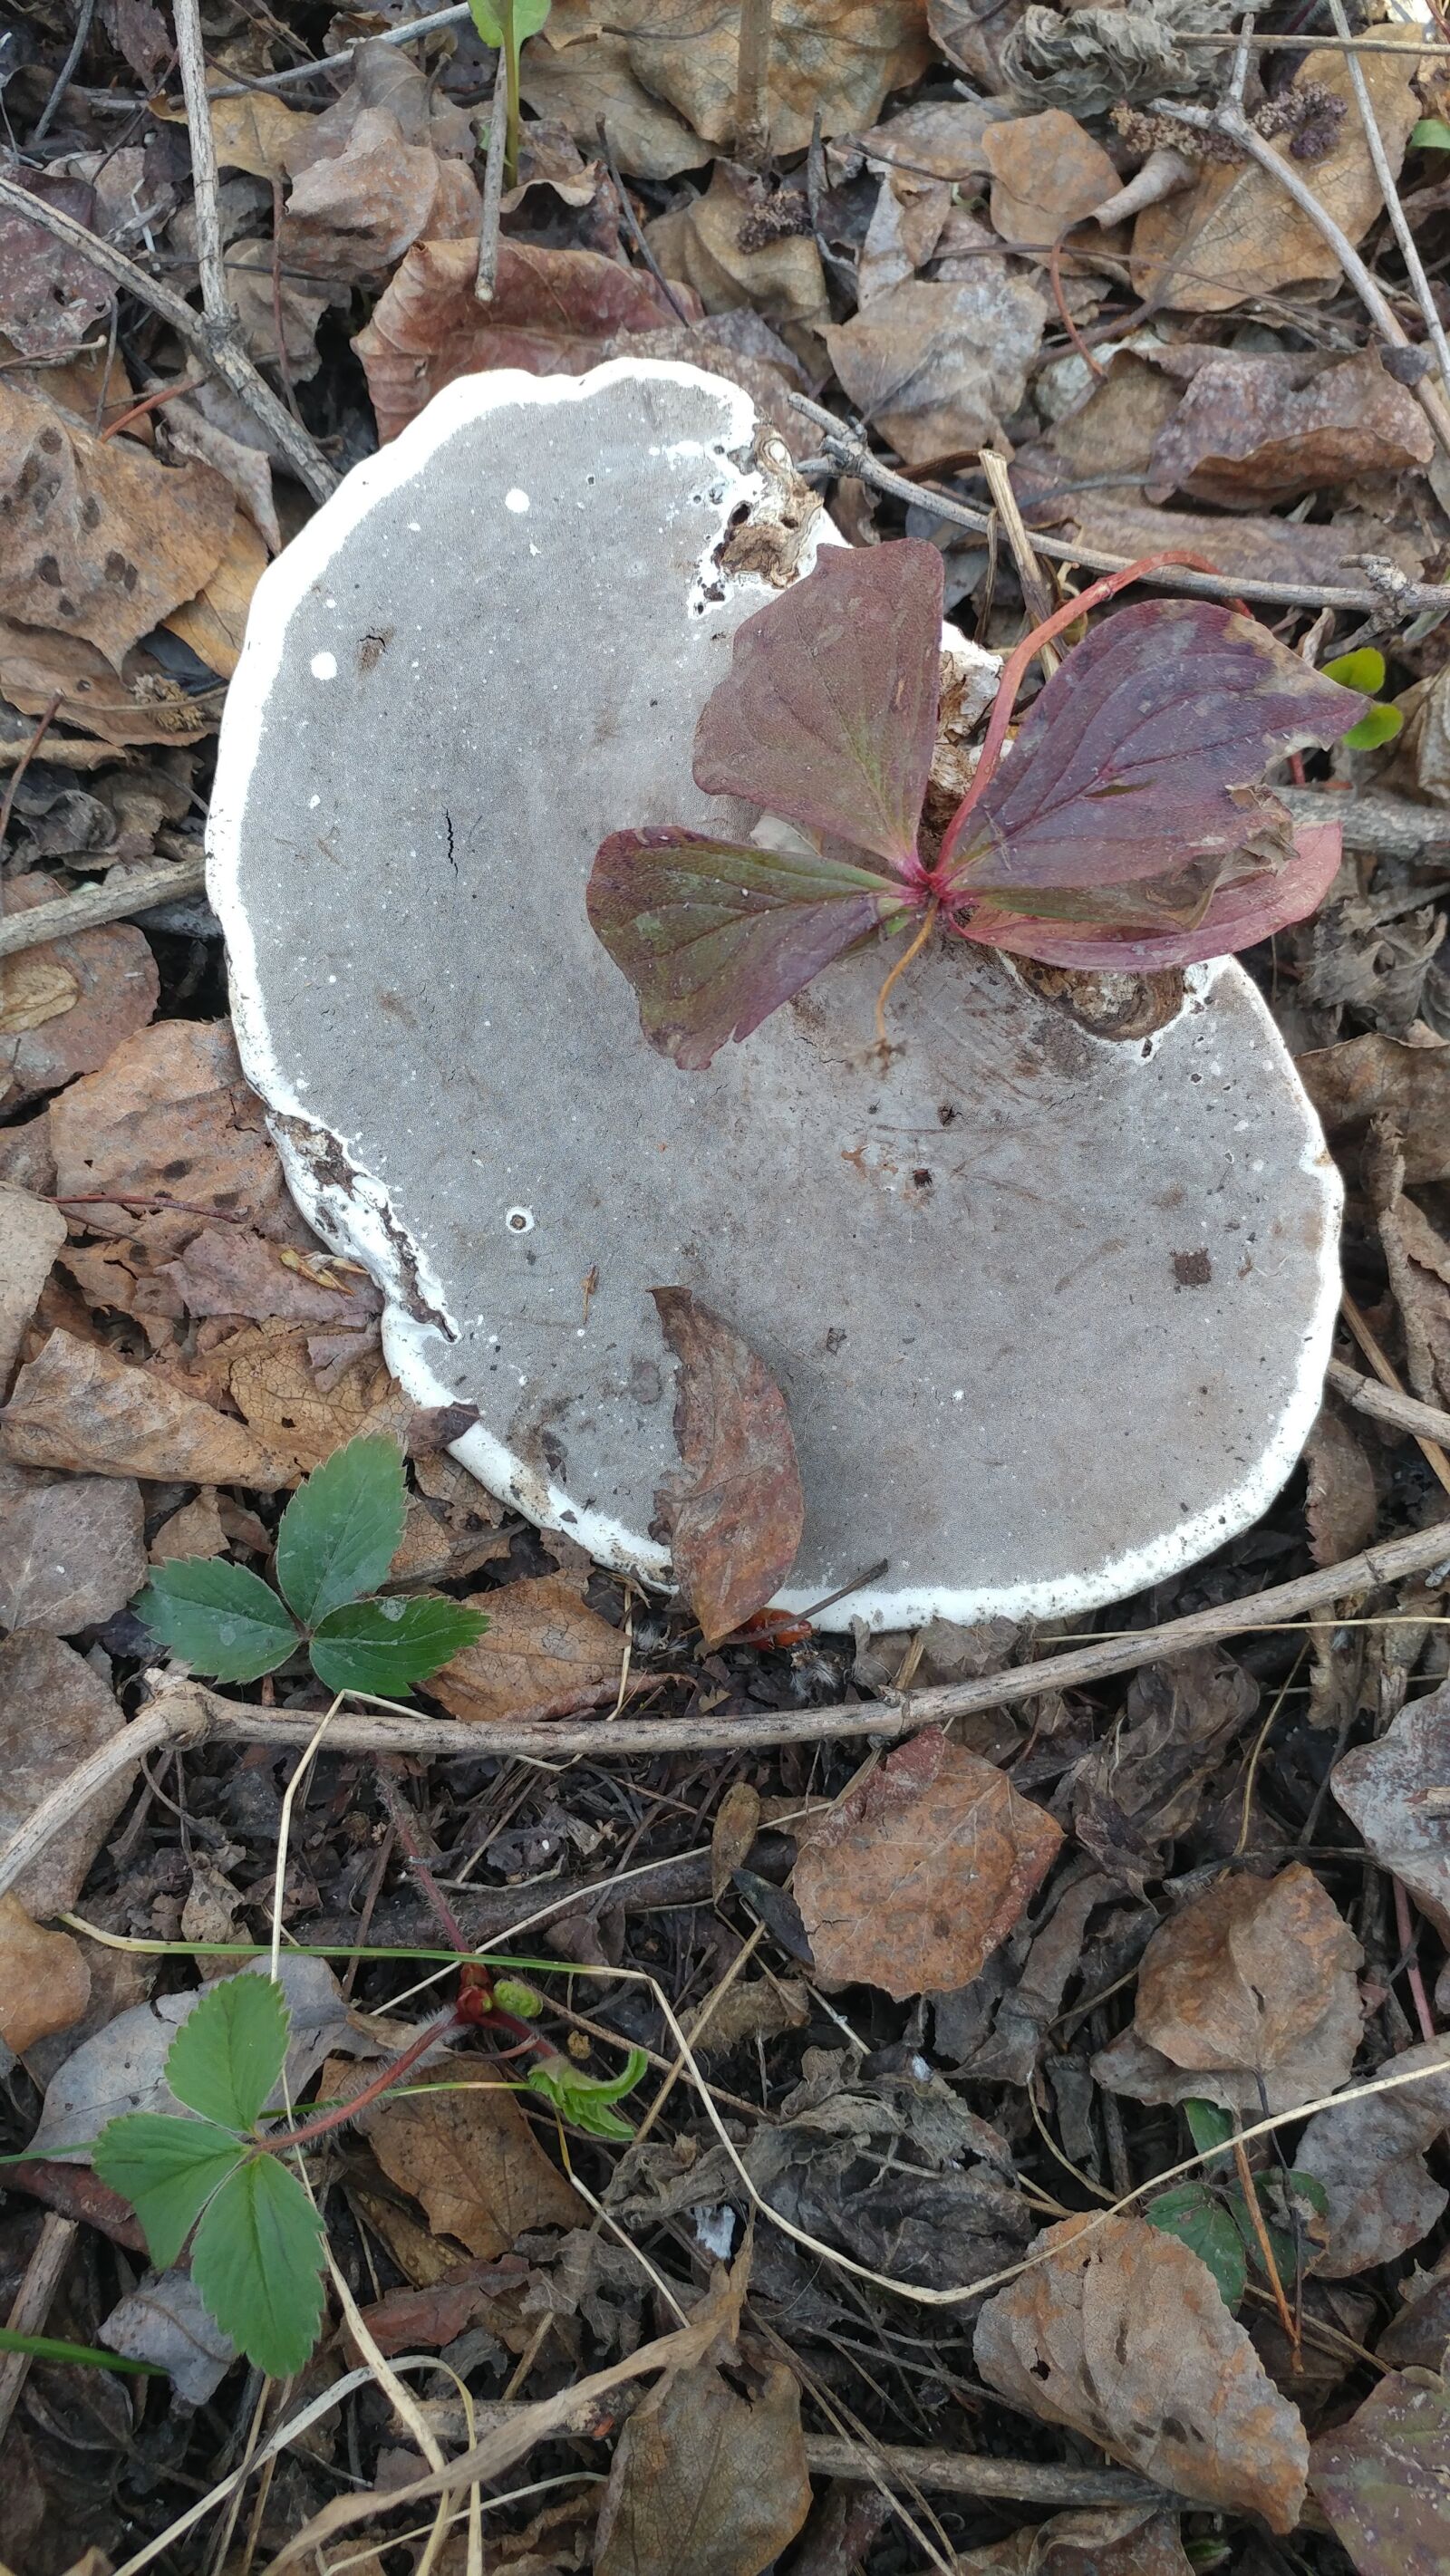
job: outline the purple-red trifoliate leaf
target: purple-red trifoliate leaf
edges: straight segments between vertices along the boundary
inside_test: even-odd
[[[697,726],[693,776],[705,793],[738,796],[802,827],[872,852],[900,873],[910,871],[935,742],[943,613],[943,566],[938,549],[918,539],[863,549],[826,545],[813,572],[744,623],[734,636],[732,669],[710,697]]]
[[[612,834],[597,852],[587,894],[588,916],[599,939],[635,989],[645,1035],[684,1069],[703,1069],[726,1038],[742,1038],[857,939],[909,906],[901,887],[881,871],[806,852],[783,853],[715,840],[674,826]]]
[[[1325,679],[1254,621],[1208,602],[1175,600],[1140,603],[1109,618],[1071,652],[1034,703],[1011,749],[973,809],[950,834],[942,855],[952,886],[964,894],[1015,895],[1032,888],[1095,888],[1157,877],[1196,858],[1253,851],[1271,868],[1287,862],[1291,844],[1287,815],[1259,785],[1265,767],[1299,747],[1336,741],[1364,712],[1361,696]]]
[[[1280,870],[1264,869],[1218,888],[1195,925],[1160,928],[1099,922],[1096,926],[1010,911],[988,899],[956,917],[972,940],[1064,969],[1102,973],[1143,973],[1184,966],[1244,949],[1307,916],[1324,898],[1341,864],[1341,833],[1338,823],[1298,827],[1290,855]]]

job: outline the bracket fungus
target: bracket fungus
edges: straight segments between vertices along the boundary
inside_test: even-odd
[[[1082,1611],[1184,1567],[1254,1519],[1291,1470],[1317,1409],[1337,1293],[1338,1184],[1314,1115],[1253,983],[1228,960],[1190,969],[1161,1026],[1108,1035],[1062,1006],[1045,975],[958,940],[924,953],[893,993],[889,1053],[874,1043],[879,953],[852,951],[703,1072],[683,1072],[641,1040],[634,996],[590,928],[584,894],[597,844],[626,821],[748,833],[758,817],[691,784],[691,738],[741,624],[836,537],[754,442],[754,412],[740,389],[682,365],[619,359],[580,379],[496,372],[455,382],[386,451],[357,468],[263,579],[226,713],[212,826],[210,887],[228,937],[238,1038],[301,1205],[324,1238],[367,1264],[385,1291],[388,1360],[417,1402],[477,1408],[456,1453],[494,1491],[614,1567],[667,1581],[654,1497],[673,1469],[672,1365],[650,1290],[684,1285],[742,1333],[786,1393],[806,1492],[806,1532],[784,1604],[803,1607],[886,1557],[889,1569],[823,1615],[887,1626]],[[996,664],[947,634],[957,699],[974,719],[993,689]]]

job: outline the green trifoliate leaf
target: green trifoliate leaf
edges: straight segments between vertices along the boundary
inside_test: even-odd
[[[154,2265],[163,2271],[175,2262],[191,2229],[223,2184],[238,2170],[244,2151],[234,2136],[211,2123],[157,2113],[130,2113],[107,2124],[96,2142],[92,2159],[99,2178],[131,2204],[142,2225]]]
[[[445,1599],[428,1596],[406,1600],[395,1598],[353,1603],[330,1613],[313,1634],[310,1651],[313,1668],[326,1687],[335,1692],[350,1690],[386,1697],[401,1696],[479,1639],[488,1626],[486,1617]]]
[[[255,1574],[224,1559],[191,1558],[160,1564],[132,1605],[138,1617],[177,1655],[201,1675],[223,1681],[251,1681],[279,1667],[302,1641],[278,1594]]]
[[[551,2103],[565,2121],[590,2135],[625,2141],[633,2139],[635,2130],[610,2107],[637,2087],[649,2063],[643,2050],[633,2048],[620,2075],[609,2080],[589,2076],[560,2054],[551,2055],[532,2066],[526,2078],[527,2086]]]
[[[1236,2131],[1236,2125],[1231,2114],[1212,2102],[1198,2097],[1188,2097],[1183,2104],[1184,2114],[1194,2147],[1200,2154],[1231,2144]]]
[[[289,1502],[279,1528],[276,1555],[277,1581],[287,1602],[305,1626],[314,1627],[332,1611],[380,1587],[401,1541],[406,1507],[406,1490],[399,1444],[386,1435],[366,1435],[347,1442],[314,1471]]]
[[[314,2349],[322,2315],[323,2236],[318,2212],[297,2173],[277,2157],[261,2153],[242,2163],[212,2200],[197,2231],[192,2256],[192,2278],[208,2314],[258,2368],[273,2377],[285,2377],[302,2368]]]
[[[246,1971],[216,1984],[201,1997],[176,2032],[165,2061],[166,2082],[177,2099],[202,2117],[237,2131],[251,2130],[277,2084],[284,2065],[291,2020],[281,1988],[269,1978]]]
[[[1145,2205],[1143,2214],[1150,2224],[1176,2237],[1205,2263],[1214,2278],[1227,2307],[1235,2310],[1243,2298],[1247,2279],[1247,2258],[1243,2238],[1233,2216],[1204,2184],[1187,2183],[1163,2193]]]

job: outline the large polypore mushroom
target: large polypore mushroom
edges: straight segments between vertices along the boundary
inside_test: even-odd
[[[1337,1289],[1338,1187],[1315,1120],[1254,985],[1230,962],[1191,972],[1182,1006],[1152,1035],[1095,1034],[988,952],[956,941],[924,956],[893,994],[890,1061],[873,1040],[879,956],[852,953],[704,1073],[684,1074],[642,1042],[633,996],[589,928],[583,896],[596,844],[625,821],[720,825],[722,805],[691,785],[691,737],[741,622],[814,557],[812,531],[753,453],[752,407],[736,388],[682,366],[621,360],[579,380],[496,373],[455,383],[384,453],[356,470],[263,580],[227,710],[213,822],[212,891],[229,939],[237,1033],[300,1202],[322,1235],[369,1266],[386,1290],[388,1358],[416,1400],[478,1409],[457,1453],[492,1489],[617,1567],[667,1579],[654,1493],[673,1468],[671,1363],[649,1290],[686,1285],[745,1335],[787,1393],[807,1498],[806,1537],[786,1601],[803,1606],[885,1557],[890,1569],[824,1615],[885,1625],[1083,1610],[1191,1562],[1259,1514],[1289,1471],[1316,1411]]]

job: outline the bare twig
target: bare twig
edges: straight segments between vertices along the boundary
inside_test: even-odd
[[[1369,155],[1439,369],[1442,395],[1450,402],[1450,350],[1437,305],[1401,201],[1342,1],[1328,0],[1337,31],[1346,46],[1345,61]]]
[[[616,196],[621,218],[632,244],[680,321],[688,326],[690,318],[661,267],[639,222],[608,137],[606,120],[601,116],[596,127],[598,144]]]
[[[1253,34],[1248,36],[1230,31],[1218,34],[1174,33],[1174,45],[1219,49],[1246,43],[1256,50],[1319,51],[1354,50],[1362,53],[1403,54],[1412,51],[1416,59],[1450,55],[1450,44],[1428,41],[1411,48],[1393,39],[1346,35]]]
[[[1059,603],[1044,577],[1015,497],[1006,459],[986,446],[979,451],[980,466],[1016,563],[1030,625],[1046,624]],[[1060,656],[1052,644],[1043,644],[1038,655],[1045,679],[1051,679],[1059,665]]]
[[[378,1716],[339,1711],[328,1728],[329,1752],[406,1753],[448,1758],[479,1755],[543,1759],[638,1757],[664,1752],[749,1751],[782,1744],[868,1738],[897,1741],[925,1727],[1057,1691],[1078,1688],[1251,1631],[1291,1626],[1349,1594],[1381,1589],[1450,1564],[1450,1521],[1402,1537],[1285,1584],[1157,1626],[1108,1637],[1004,1672],[872,1702],[734,1716],[495,1723],[481,1731],[417,1714]],[[141,1715],[98,1748],[32,1814],[0,1852],[0,1893],[10,1887],[60,1830],[109,1782],[160,1746],[202,1740],[294,1746],[309,1744],[316,1730],[316,1716],[233,1702],[191,1681],[167,1684]]]
[[[81,0],[75,31],[67,55],[44,107],[36,123],[32,140],[38,144],[47,135],[64,99],[88,41],[95,10],[96,0]]]
[[[1329,1387],[1353,1410],[1400,1430],[1450,1445],[1450,1415],[1392,1388],[1366,1378],[1344,1364],[1331,1361],[1327,1375]]]
[[[211,321],[104,238],[91,231],[51,202],[35,196],[8,176],[0,175],[0,205],[22,216],[101,270],[167,321],[188,348],[229,385],[262,426],[293,473],[319,501],[328,497],[340,480],[307,430],[296,422],[239,344],[217,331]]]
[[[238,318],[227,287],[220,214],[219,179],[198,0],[173,0],[173,17],[187,121],[194,186],[194,221],[199,273],[204,311],[218,338],[237,339]]]
[[[1252,38],[1255,30],[1255,16],[1250,13],[1245,16],[1237,33],[1233,60],[1223,94],[1225,102],[1231,102],[1241,110],[1250,63]]]
[[[824,445],[836,469],[986,539],[991,522],[989,513],[949,497],[882,464],[855,432],[837,416],[807,397],[791,390],[786,398],[826,432]],[[1275,606],[1330,607],[1383,621],[1387,609],[1383,591],[1257,581],[1244,575],[1220,576],[1174,569],[1143,576],[1184,593],[1232,603],[1244,598]],[[1038,554],[1100,573],[1124,570],[1129,559],[1075,541],[1069,542],[1032,530],[1032,543]],[[1450,591],[1443,587],[1406,582],[1395,590],[1398,613],[1407,616],[1450,608]]]
[[[213,98],[226,98],[279,90],[348,67],[364,40],[358,40],[319,60],[300,63],[258,79],[218,86],[212,93]],[[460,0],[458,4],[417,17],[365,41],[390,46],[399,46],[472,18],[468,0]]]
[[[1408,799],[1377,793],[1343,793],[1332,790],[1298,789],[1276,786],[1273,791],[1298,823],[1338,822],[1347,848],[1378,857],[1415,860],[1433,853],[1450,863],[1450,812],[1443,808],[1417,804]]]
[[[12,2333],[35,2336],[42,2333],[78,2232],[78,2221],[72,2217],[48,2213],[5,2324]],[[13,2350],[0,2357],[0,2443],[5,2438],[34,2356]]]
[[[929,2448],[871,2443],[869,2451],[860,2443],[809,2434],[806,2439],[807,2462],[813,2474],[865,2481],[879,2473],[888,2484],[972,2496],[988,2496],[1067,2509],[1170,2502],[1163,2492],[1126,2470],[1065,2467]]]
[[[772,30],[773,0],[744,0],[740,15],[735,116],[735,151],[737,160],[747,168],[764,171],[770,158],[770,113],[769,76]]]
[[[502,201],[509,117],[510,81],[507,46],[499,48],[490,118],[482,203],[483,207],[474,292],[478,302],[491,303],[496,289]]]
[[[0,957],[110,922],[132,918],[159,905],[201,891],[205,882],[205,861],[200,852],[194,857],[114,872],[105,880],[0,920]]]
[[[1345,1289],[1341,1299],[1342,1310],[1347,1323],[1383,1387],[1402,1399],[1404,1394],[1397,1374],[1353,1297]],[[1450,1458],[1439,1440],[1416,1429],[1412,1434],[1432,1472],[1446,1491],[1450,1493]]]

